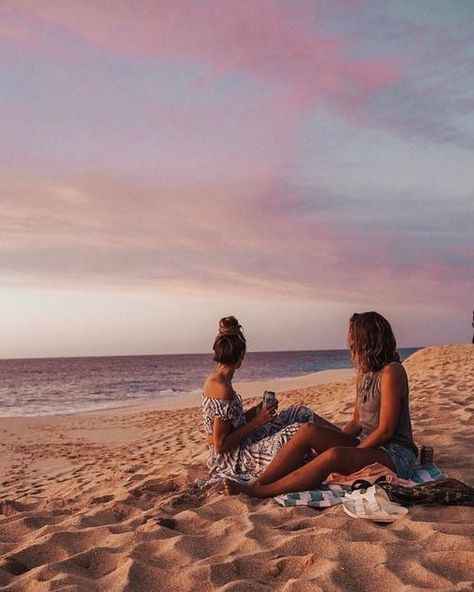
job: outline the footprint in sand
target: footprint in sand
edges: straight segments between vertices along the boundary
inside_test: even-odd
[[[101,496],[94,497],[91,499],[91,503],[94,504],[100,504],[112,501],[114,498],[114,496],[112,495],[105,495]]]
[[[14,558],[7,557],[0,562],[0,568],[9,574],[14,576],[18,576],[23,574],[31,569],[21,562]]]

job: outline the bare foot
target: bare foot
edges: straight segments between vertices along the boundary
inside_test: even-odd
[[[224,493],[229,496],[238,494],[242,492],[248,495],[252,496],[251,490],[251,486],[245,485],[229,479],[224,479]]]

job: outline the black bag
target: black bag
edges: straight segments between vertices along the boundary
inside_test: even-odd
[[[474,488],[467,484],[456,479],[448,478],[420,484],[413,487],[406,487],[397,485],[393,485],[386,482],[379,482],[378,485],[384,489],[392,502],[407,506],[415,504],[433,505],[433,504],[474,506]]]

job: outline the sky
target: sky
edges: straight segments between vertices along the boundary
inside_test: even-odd
[[[355,311],[377,310],[389,318],[401,347],[471,341],[474,280],[474,3],[470,0],[383,1],[173,0],[3,0],[0,4],[0,358],[209,352],[220,316],[235,314],[243,325],[252,351],[345,348],[348,317]]]

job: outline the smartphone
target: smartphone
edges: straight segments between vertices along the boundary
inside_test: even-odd
[[[271,407],[275,407],[276,409],[277,403],[277,399],[276,394],[274,391],[270,391],[266,390],[263,395],[263,401],[264,405],[268,408]]]

